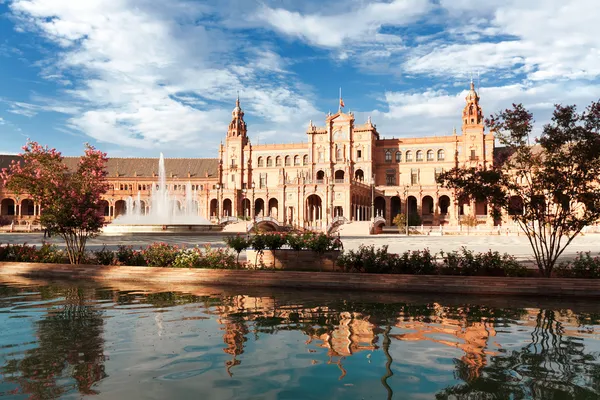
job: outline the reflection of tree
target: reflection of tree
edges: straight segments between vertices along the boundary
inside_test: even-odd
[[[65,299],[64,306],[57,310],[51,309],[46,317],[37,323],[38,347],[27,351],[22,359],[8,360],[3,370],[6,380],[16,382],[20,387],[20,392],[29,394],[34,399],[46,399],[57,398],[74,389],[84,395],[97,393],[91,388],[94,384],[107,376],[104,369],[103,340],[102,336],[103,328],[102,312],[85,302],[84,290],[72,287],[61,291]],[[60,382],[66,379],[67,384]]]
[[[600,393],[600,366],[598,362],[599,354],[585,353],[585,347],[580,339],[563,336],[563,325],[555,319],[555,311],[540,310],[536,319],[536,324],[531,334],[531,343],[522,348],[503,355],[491,357],[489,364],[485,367],[480,375],[474,378],[469,373],[469,366],[462,360],[456,360],[456,377],[465,381],[465,383],[447,388],[437,394],[436,399],[523,399],[527,398],[544,399],[597,399]]]

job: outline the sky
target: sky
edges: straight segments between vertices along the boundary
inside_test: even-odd
[[[238,91],[252,143],[304,142],[309,121],[322,126],[328,111],[337,112],[340,86],[347,111],[353,111],[359,124],[371,117],[382,137],[415,137],[451,134],[455,126],[460,132],[461,112],[471,76],[478,88],[485,116],[522,102],[535,116],[537,133],[549,121],[555,103],[576,104],[580,110],[600,98],[600,9],[594,0],[343,0],[7,0],[0,0],[0,153],[18,153],[28,138],[56,148],[66,155],[80,155],[86,141],[114,156],[153,157],[162,152],[168,157],[216,157],[219,142],[224,140]]]

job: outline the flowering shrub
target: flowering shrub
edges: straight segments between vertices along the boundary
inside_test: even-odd
[[[208,243],[204,249],[204,257],[200,263],[200,267],[205,268],[228,269],[234,269],[239,268],[235,258],[235,255],[230,252],[225,248],[212,248]]]
[[[141,250],[133,250],[132,246],[119,245],[116,254],[116,265],[142,266],[146,266],[147,264]]]
[[[67,255],[64,250],[59,249],[55,244],[46,243],[44,242],[41,247],[37,251],[37,262],[48,263],[69,263],[69,259]]]
[[[93,253],[96,260],[96,263],[100,265],[110,265],[114,264],[115,254],[113,251],[107,249],[105,245],[101,250],[94,251]]]
[[[175,245],[170,245],[166,243],[161,242],[157,243],[154,243],[148,246],[146,249],[142,250],[142,254],[145,260],[147,265],[153,267],[168,267],[172,265],[179,251],[179,247]]]
[[[286,243],[286,235],[277,232],[268,233],[264,234],[264,240],[266,248],[270,250],[277,250],[282,248]]]
[[[561,262],[555,271],[556,276],[572,278],[583,278],[600,279],[600,256],[592,257],[591,252],[580,252],[572,262]]]
[[[0,253],[0,261],[25,262],[38,262],[38,257],[36,247],[25,244],[7,244]]]
[[[172,264],[172,268],[201,268],[203,265],[203,256],[200,250],[196,246],[195,248],[185,249],[180,250],[177,254]]]

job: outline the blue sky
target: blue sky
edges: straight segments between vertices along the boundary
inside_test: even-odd
[[[549,120],[554,103],[575,104],[582,108],[600,97],[600,11],[593,0],[377,0],[313,1],[277,0],[0,0],[0,153],[17,153],[28,138],[56,147],[67,155],[80,154],[83,142],[90,142],[113,156],[156,156],[161,150],[169,157],[215,157],[218,143],[224,138],[238,90],[253,143],[304,141],[309,120],[322,125],[327,111],[336,111],[339,86],[347,109],[354,112],[359,123],[371,117],[384,137],[407,137],[450,134],[454,126],[460,128],[460,114],[471,74],[480,75],[480,95],[486,116],[519,101],[533,111],[539,128]]]

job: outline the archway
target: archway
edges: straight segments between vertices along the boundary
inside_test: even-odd
[[[392,219],[396,217],[397,215],[401,213],[401,201],[399,197],[397,196],[393,196],[390,201],[391,203],[391,217]]]
[[[15,204],[14,200],[10,199],[3,199],[1,203],[0,204],[0,215],[7,216],[11,216],[15,215]]]
[[[259,217],[264,215],[265,203],[263,199],[261,198],[259,198],[255,200],[255,216]]]
[[[416,197],[412,196],[409,196],[407,200],[408,201],[408,205],[407,207],[409,214],[409,218],[412,218],[410,217],[411,215],[413,216],[418,214],[418,205]]]
[[[278,200],[275,198],[271,198],[268,203],[269,209],[269,216],[274,217],[272,218],[278,219]]]
[[[34,202],[30,199],[23,199],[21,203],[21,215],[28,216],[33,216],[35,213],[35,209]]]
[[[110,216],[110,206],[108,201],[106,200],[101,200],[99,203],[99,209],[103,216],[107,217]]]
[[[447,215],[449,210],[450,204],[450,199],[448,196],[444,195],[439,198],[439,207],[440,215]]]
[[[335,206],[334,209],[334,217],[342,217],[343,215],[343,207],[341,206]]]
[[[232,201],[229,199],[225,199],[223,202],[223,211],[222,216],[229,217],[227,216],[232,216]]]
[[[385,198],[380,196],[379,196],[375,198],[374,203],[375,211],[376,215],[374,216],[380,216],[384,218],[386,218],[386,205]]]
[[[209,215],[212,216],[217,216],[218,212],[217,207],[218,209],[218,203],[217,199],[211,199],[210,204],[210,208]]]
[[[241,213],[244,218],[249,217],[251,214],[250,207],[251,209],[251,202],[249,199],[245,198],[244,198],[241,203],[242,213]]]
[[[315,194],[313,194],[307,197],[306,203],[305,218],[308,221],[317,221],[322,219],[322,202],[321,197]]]
[[[146,202],[142,200],[141,199],[139,204],[136,203],[136,207],[140,207],[140,213],[141,215],[145,215],[146,213]]]
[[[324,180],[325,173],[323,172],[325,171],[319,170],[316,175],[316,179],[319,180]]]
[[[434,210],[433,209],[433,198],[428,195],[423,197],[422,202],[422,215],[426,216],[428,215],[432,215]]]
[[[509,200],[509,207],[508,214],[511,215],[522,215],[524,212],[524,206],[523,199],[519,196],[511,196]]]
[[[343,170],[337,170],[336,172],[335,170],[334,178],[336,183],[343,183],[345,174]]]
[[[355,172],[355,180],[360,181],[364,181],[364,173],[362,169],[357,169]]]
[[[125,214],[126,210],[126,202],[123,200],[117,200],[115,203],[114,210],[114,214],[115,218],[121,215]]]

